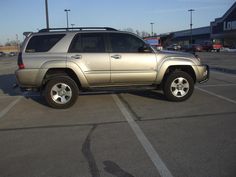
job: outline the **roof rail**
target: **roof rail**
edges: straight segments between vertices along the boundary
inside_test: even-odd
[[[71,31],[76,30],[74,31],[81,30],[79,31],[86,30],[102,30],[115,31],[119,31],[113,28],[107,27],[74,27],[72,28],[47,28],[39,30],[39,32],[43,32],[58,31]]]

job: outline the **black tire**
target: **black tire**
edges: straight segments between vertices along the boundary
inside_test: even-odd
[[[190,75],[185,72],[181,71],[174,71],[167,76],[163,84],[163,88],[164,94],[169,101],[173,101],[178,102],[183,101],[187,99],[192,95],[194,88],[194,83],[193,79]]]
[[[50,107],[58,109],[65,109],[70,107],[76,102],[78,95],[79,90],[74,80],[67,76],[59,76],[51,79],[47,82],[43,92],[43,95],[45,100]]]

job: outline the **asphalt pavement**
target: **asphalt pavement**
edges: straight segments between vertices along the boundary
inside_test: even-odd
[[[71,109],[59,110],[49,108],[37,93],[30,92],[22,94],[18,89],[12,89],[15,82],[14,72],[16,68],[16,57],[0,59],[0,177],[7,177],[236,177],[236,171],[236,87],[236,75],[222,70],[212,69],[209,82],[196,85],[194,93],[191,98],[184,102],[176,103],[167,101],[159,91],[145,91],[111,92],[84,94],[80,95],[75,105]],[[214,67],[236,70],[236,54],[214,53],[200,53],[202,61]],[[215,62],[214,57],[220,58]]]

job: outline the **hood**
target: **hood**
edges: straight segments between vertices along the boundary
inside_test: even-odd
[[[159,54],[172,57],[181,57],[192,58],[190,59],[195,58],[196,58],[193,53],[181,52],[177,51],[163,50],[162,51],[158,51],[158,55]]]
[[[167,58],[175,58],[187,60],[190,60],[197,65],[201,64],[200,60],[198,59],[197,58],[194,54],[185,52],[171,51],[167,50],[164,50],[156,52],[157,56],[157,57],[159,60],[159,61],[163,60]]]

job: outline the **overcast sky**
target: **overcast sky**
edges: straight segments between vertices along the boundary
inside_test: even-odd
[[[74,24],[77,26],[110,26],[118,29],[131,28],[137,30],[151,32],[151,27],[150,22],[154,22],[154,32],[158,34],[174,31],[188,29],[189,27],[190,16],[188,10],[191,8],[196,10],[193,14],[193,28],[207,26],[216,18],[220,17],[231,7],[235,0],[48,0],[49,9],[50,27],[66,27],[66,18],[64,10],[66,8],[71,10],[69,13],[69,24]],[[22,41],[22,33],[25,31],[37,31],[37,29],[45,28],[46,24],[45,19],[45,0],[0,0],[0,44],[4,44],[8,40],[16,40],[16,33]]]

